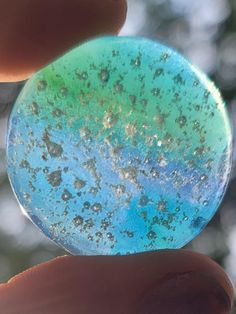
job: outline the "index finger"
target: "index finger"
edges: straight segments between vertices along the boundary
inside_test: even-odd
[[[0,68],[0,82],[18,81],[28,78],[31,74],[51,61],[68,49],[81,42],[97,35],[114,34],[118,33],[125,20],[127,7],[126,0],[36,0],[0,0]]]

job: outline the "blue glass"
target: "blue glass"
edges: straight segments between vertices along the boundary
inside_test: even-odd
[[[156,42],[140,38],[106,37],[93,40],[76,48],[35,74],[27,83],[18,98],[11,114],[7,141],[8,171],[12,186],[22,208],[36,225],[50,238],[74,254],[128,254],[166,248],[180,248],[196,236],[205,227],[216,211],[223,197],[230,176],[232,135],[225,106],[219,92],[211,81],[200,71],[173,50]]]

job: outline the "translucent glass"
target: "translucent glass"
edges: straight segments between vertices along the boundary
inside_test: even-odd
[[[13,188],[22,208],[36,225],[49,237],[74,254],[126,254],[166,248],[180,248],[197,235],[214,215],[224,195],[231,169],[232,139],[230,126],[224,103],[219,92],[211,81],[200,71],[173,50],[156,42],[140,38],[116,37],[105,37],[88,42],[68,53],[36,74],[28,81],[17,100],[10,116],[7,148],[9,177]]]

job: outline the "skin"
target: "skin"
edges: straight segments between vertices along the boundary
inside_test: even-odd
[[[230,282],[224,271],[214,262],[207,257],[196,253],[183,250],[165,250],[158,252],[127,256],[105,257],[61,257],[35,267],[13,278],[9,283],[0,285],[0,312],[6,314],[42,314],[95,314],[152,314],[156,313],[161,314],[225,314],[230,312],[233,295],[233,290]]]
[[[222,268],[207,257],[196,253],[184,250],[163,250],[161,251],[129,256],[101,257],[80,257],[70,256],[60,257],[32,268],[0,285],[0,313],[9,314],[111,314],[196,314],[225,314],[230,313],[233,297],[233,288],[228,277]],[[99,34],[110,34],[118,32],[125,19],[126,3],[122,0],[105,0],[101,1],[91,0],[34,0],[33,5],[31,0],[0,0],[1,7],[0,16],[1,25],[0,32],[0,81],[15,81],[27,78],[35,71],[77,43]]]
[[[0,69],[0,82],[12,82],[26,79],[33,73],[50,62],[75,45],[81,43],[87,39],[101,35],[115,34],[119,31],[125,20],[127,7],[125,0],[103,0],[101,1],[93,0],[0,0]]]

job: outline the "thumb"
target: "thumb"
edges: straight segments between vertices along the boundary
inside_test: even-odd
[[[184,250],[165,250],[156,252],[129,256],[103,257],[74,257],[70,256],[58,258],[47,263],[34,267],[12,279],[9,283],[0,285],[0,312],[6,314],[89,314],[171,314],[223,314],[230,313],[233,295],[233,289],[227,276],[217,264],[205,256]]]

